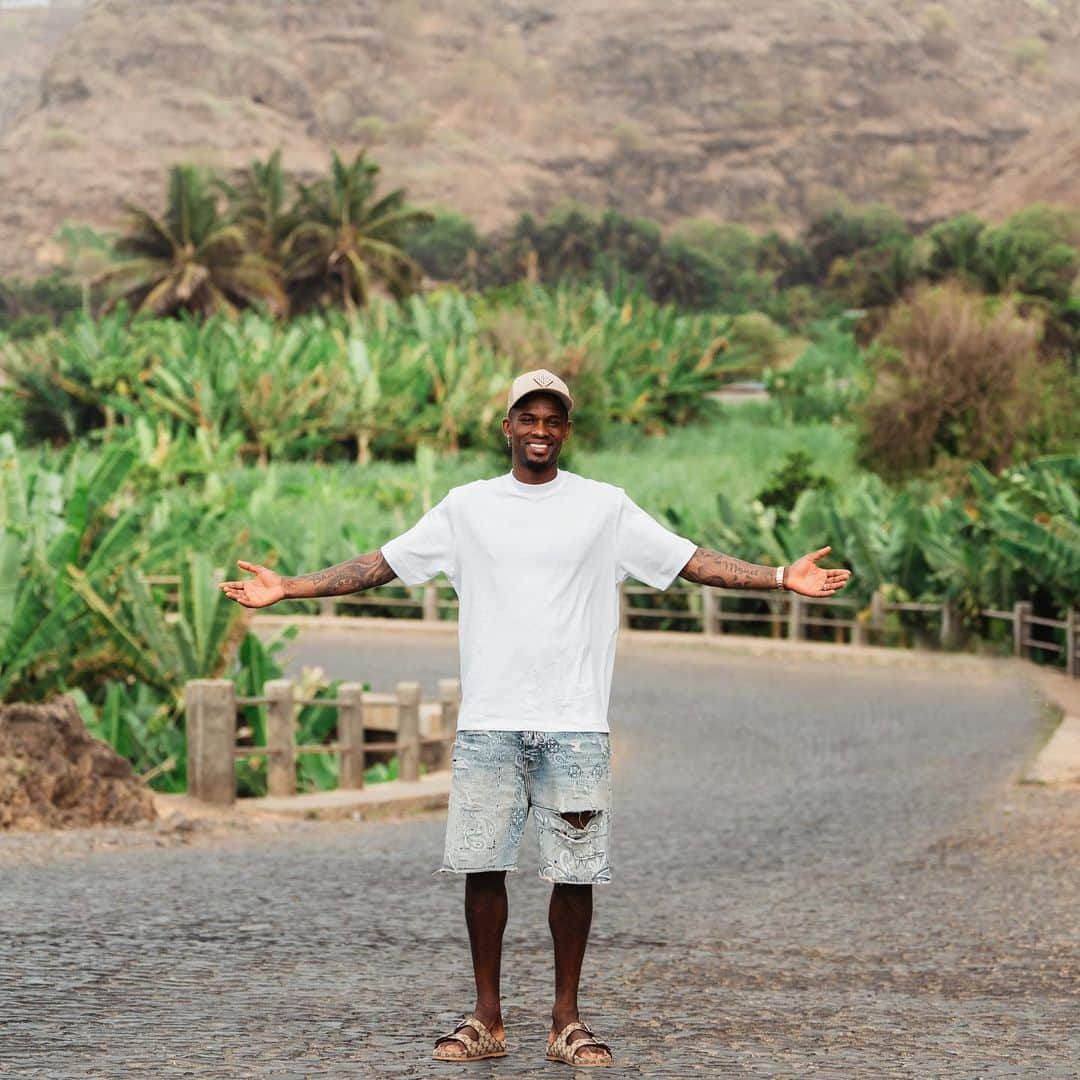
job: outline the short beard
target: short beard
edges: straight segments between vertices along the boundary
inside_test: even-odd
[[[551,461],[538,461],[532,460],[524,453],[520,463],[528,470],[538,473],[549,469],[552,465],[557,464],[558,457],[557,453]]]

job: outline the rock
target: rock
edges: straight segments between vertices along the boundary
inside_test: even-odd
[[[88,733],[73,699],[63,696],[43,705],[20,704],[0,705],[0,829],[34,829],[129,824],[156,818],[151,791],[122,756]]]

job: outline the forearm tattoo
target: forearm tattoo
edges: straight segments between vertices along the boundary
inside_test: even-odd
[[[776,588],[775,567],[749,563],[719,552],[699,547],[679,575],[689,581],[716,587],[770,589]]]
[[[385,584],[394,579],[395,573],[379,551],[357,556],[342,563],[308,575],[282,579],[286,598],[305,598],[341,595],[358,592]]]

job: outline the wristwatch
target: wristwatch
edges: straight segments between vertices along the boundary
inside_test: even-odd
[[[779,590],[785,590],[784,578],[785,566],[777,566],[775,573],[776,588]]]

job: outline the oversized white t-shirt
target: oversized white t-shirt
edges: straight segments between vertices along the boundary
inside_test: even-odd
[[[660,590],[668,587],[696,550],[696,544],[669,531],[637,506],[622,489],[560,470],[550,483],[524,484],[509,474],[456,487],[410,529],[381,548],[383,556],[405,585],[418,585],[444,572],[459,596],[459,637],[462,692],[458,729],[489,730],[605,731],[619,620],[618,583],[629,576]]]

